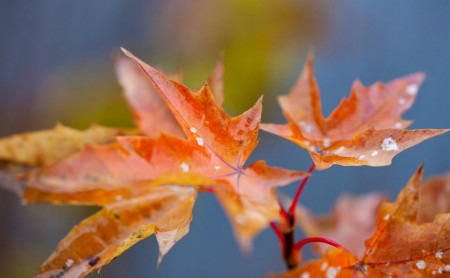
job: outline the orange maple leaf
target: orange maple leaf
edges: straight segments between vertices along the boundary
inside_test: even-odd
[[[134,115],[140,134],[153,136],[109,136],[105,141],[68,140],[77,146],[47,163],[40,163],[32,166],[38,166],[20,176],[20,180],[25,186],[22,196],[24,201],[29,203],[44,202],[63,204],[86,204],[103,206],[102,210],[79,224],[61,241],[55,251],[38,270],[37,277],[50,277],[54,275],[83,276],[105,265],[139,240],[155,233],[161,251],[158,263],[174,244],[188,232],[191,214],[199,186],[212,185],[215,193],[231,219],[238,240],[244,251],[250,248],[252,238],[273,220],[278,218],[278,207],[273,189],[304,177],[305,173],[267,166],[264,161],[257,161],[247,167],[243,166],[256,145],[262,107],[261,99],[248,111],[237,117],[229,117],[215,100],[223,101],[222,84],[223,67],[220,61],[209,79],[217,94],[212,93],[209,86],[205,85],[195,94],[180,83],[170,80],[167,76],[142,62],[125,51],[147,75],[139,74],[132,66],[119,59],[117,63],[119,78]],[[21,146],[31,137],[45,142],[46,137],[37,132],[3,139],[0,145],[9,150],[12,141],[19,139],[19,143],[11,146]],[[25,150],[25,155],[31,161],[38,156],[46,157],[56,152],[51,145],[42,147],[39,143],[31,152]],[[2,158],[11,162],[28,163],[13,156]],[[46,135],[54,136],[56,131],[48,131]],[[151,119],[156,108],[157,120]]]
[[[357,79],[353,84],[350,97],[342,100],[338,107],[325,120],[322,114],[318,86],[313,74],[313,57],[310,55],[299,79],[289,94],[279,97],[279,102],[288,121],[287,125],[262,124],[261,129],[292,141],[308,151],[313,159],[317,169],[327,169],[333,164],[348,166],[357,166],[361,165],[380,166],[390,165],[393,157],[402,151],[432,137],[436,136],[448,131],[444,129],[403,130],[412,122],[401,119],[402,113],[412,106],[420,85],[425,77],[423,73],[418,73],[394,80],[386,84],[378,82],[371,86],[366,88]]]
[[[124,53],[134,60],[148,76],[164,99],[183,130],[189,141],[201,147],[211,160],[203,170],[209,173],[208,177],[217,183],[215,192],[231,220],[238,240],[244,251],[250,249],[250,241],[256,233],[268,225],[271,220],[278,218],[279,209],[273,191],[274,187],[286,184],[305,176],[305,173],[287,171],[282,169],[269,167],[262,161],[258,161],[244,169],[244,165],[250,154],[256,146],[262,107],[262,99],[259,99],[253,107],[238,117],[230,117],[217,103],[208,85],[204,85],[196,94],[192,92],[180,83],[171,80],[163,74],[140,60],[123,48]],[[223,76],[219,70],[217,76]],[[196,169],[191,169],[195,173]]]
[[[356,196],[344,195],[339,197],[331,214],[322,216],[313,215],[306,207],[299,205],[296,210],[296,218],[301,229],[310,237],[324,237],[339,243],[355,255],[359,257],[363,255],[365,249],[364,240],[374,233],[376,226],[375,217],[378,207],[386,198],[385,194],[375,193],[371,193],[360,196]],[[419,224],[433,221],[436,214],[450,212],[450,174],[428,178],[420,187],[420,194],[417,221]],[[324,255],[327,250],[334,247],[328,245],[315,243],[313,249],[317,255]]]
[[[450,273],[450,212],[437,214],[431,222],[418,223],[418,216],[420,192],[419,186],[422,177],[423,167],[421,166],[416,172],[399,195],[394,203],[384,202],[378,210],[376,218],[377,227],[372,237],[366,240],[366,250],[363,256],[359,259],[347,250],[343,249],[330,249],[321,259],[309,262],[299,268],[276,277],[334,277],[338,278],[355,277],[433,277],[437,275]]]

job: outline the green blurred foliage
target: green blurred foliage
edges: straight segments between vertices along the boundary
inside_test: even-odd
[[[161,8],[162,16],[157,18],[159,27],[152,45],[158,54],[164,55],[164,60],[175,61],[185,72],[185,79],[189,86],[196,86],[205,79],[209,70],[220,52],[224,51],[225,63],[225,88],[226,106],[232,113],[241,112],[251,106],[262,93],[267,94],[274,93],[269,90],[292,66],[292,61],[300,62],[300,56],[316,38],[315,34],[324,31],[320,8],[310,2],[287,0],[273,1],[269,0],[249,1],[232,0],[228,1],[210,0],[198,0],[196,1],[168,1]]]
[[[110,126],[131,127],[133,126],[131,114],[124,99],[121,94],[121,89],[114,74],[114,66],[112,61],[94,61],[89,60],[79,63],[79,65],[60,70],[49,77],[46,81],[42,89],[42,93],[38,95],[36,102],[37,109],[41,109],[41,121],[50,122],[54,119],[58,119],[59,122],[75,128],[85,129],[94,123]]]
[[[283,77],[298,71],[301,59],[316,34],[323,31],[319,8],[303,1],[286,0],[274,1],[267,0],[253,1],[241,1],[198,0],[194,1],[165,1],[153,11],[160,16],[150,17],[149,24],[153,35],[148,45],[124,45],[150,64],[163,67],[167,72],[183,71],[183,82],[195,91],[206,79],[220,53],[224,53],[225,67],[225,107],[232,114],[238,114],[252,106],[261,95],[265,94],[265,106],[275,106],[274,94],[285,88]],[[36,106],[43,122],[49,122],[55,118],[64,124],[79,128],[86,128],[93,122],[106,125],[131,126],[132,122],[129,111],[121,95],[121,89],[115,79],[112,61],[85,57],[76,63],[52,73],[41,90]]]

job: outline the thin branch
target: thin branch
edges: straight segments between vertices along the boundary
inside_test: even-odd
[[[210,186],[201,186],[203,187],[199,187],[199,191],[202,192],[216,193],[215,192],[215,188]]]
[[[289,213],[294,214],[296,206],[297,203],[302,191],[310,176],[314,170],[315,168],[315,164],[313,163],[310,167],[308,171],[308,172],[310,175],[304,178],[297,191],[295,196],[289,209]]]
[[[284,237],[279,228],[275,222],[271,221],[270,224],[271,227],[275,233],[279,240],[280,244],[282,247],[283,249],[284,247]]]
[[[289,218],[289,216],[288,212],[287,212],[279,201],[278,199],[277,201],[280,211],[280,216],[284,218],[285,219]]]
[[[303,246],[309,243],[319,242],[328,244],[337,248],[343,248],[341,245],[334,241],[326,238],[318,237],[309,237],[311,238],[306,238],[302,240],[295,244],[294,248],[295,250],[300,251]]]

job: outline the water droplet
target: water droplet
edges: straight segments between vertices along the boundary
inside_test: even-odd
[[[412,85],[407,86],[406,90],[407,94],[411,95],[412,96],[416,95],[418,91],[419,87],[415,84],[410,84]]]
[[[204,140],[202,139],[204,138],[199,137],[195,138],[199,146],[203,146],[204,144]]]
[[[184,163],[180,164],[180,168],[181,168],[183,172],[188,172],[189,170],[189,165],[187,163],[183,162]]]

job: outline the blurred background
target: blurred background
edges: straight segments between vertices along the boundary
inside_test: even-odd
[[[316,73],[321,91],[324,115],[328,115],[344,96],[348,96],[353,79],[358,78],[367,86],[378,80],[386,81],[417,71],[425,71],[427,76],[414,105],[403,117],[414,120],[413,128],[449,128],[450,76],[450,2],[443,0],[428,4],[424,1],[362,1],[234,0],[98,1],[0,0],[0,137],[20,132],[51,128],[58,122],[77,128],[87,128],[92,122],[112,126],[133,126],[131,115],[115,78],[112,58],[122,45],[150,64],[162,66],[168,73],[182,68],[186,85],[195,89],[204,82],[220,53],[225,53],[225,109],[234,116],[248,109],[263,93],[264,97],[263,122],[285,122],[275,97],[287,93],[299,75],[309,49],[315,49]],[[263,277],[268,273],[285,271],[277,241],[271,230],[266,230],[255,239],[253,253],[249,257],[241,254],[233,237],[230,225],[214,196],[202,193],[196,204],[190,233],[177,244],[157,270],[156,265],[158,250],[154,237],[143,240],[92,277],[218,277]],[[30,277],[72,227],[99,208],[40,205],[22,206],[14,194],[0,191],[0,273],[2,277]],[[390,167],[375,168],[334,166],[327,171],[315,172],[299,201],[316,213],[328,213],[338,195],[345,193],[360,194],[376,191],[387,192],[393,199],[421,162],[425,161],[425,177],[448,172],[450,164],[449,134],[425,142],[397,156]],[[306,171],[312,162],[306,151],[283,139],[261,132],[261,142],[248,163],[262,158],[271,165]],[[292,196],[297,186],[291,185],[281,190]],[[305,260],[313,256],[306,250]]]

